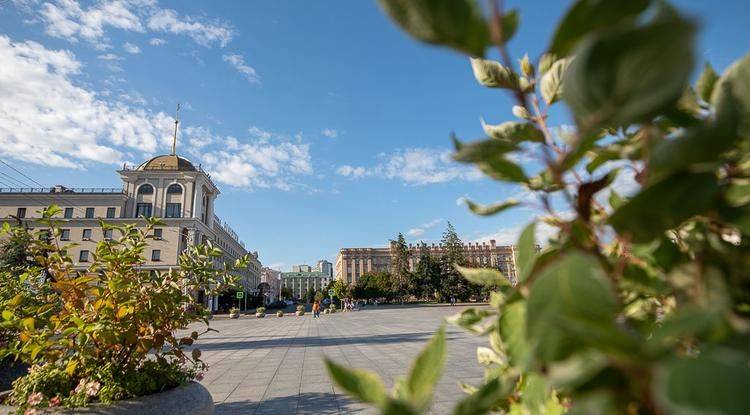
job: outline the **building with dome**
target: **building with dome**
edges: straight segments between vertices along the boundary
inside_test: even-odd
[[[220,192],[208,173],[187,159],[176,154],[173,147],[173,153],[152,158],[137,166],[125,165],[117,172],[122,180],[122,188],[70,188],[60,185],[49,188],[0,188],[0,222],[21,220],[33,228],[43,208],[52,204],[60,206],[63,211],[58,218],[61,229],[60,241],[64,243],[77,243],[68,251],[78,269],[88,268],[98,241],[112,237],[111,231],[105,232],[99,226],[100,220],[113,224],[135,223],[145,225],[144,217],[157,217],[165,224],[155,229],[154,239],[146,250],[143,270],[166,270],[177,265],[179,255],[187,246],[210,241],[224,252],[223,261],[231,262],[249,252],[234,230],[217,216],[214,210],[214,203]],[[257,251],[253,251],[249,267],[238,272],[246,296],[239,306],[251,306],[253,294],[257,292],[262,268]],[[227,309],[238,304],[233,291],[220,297],[204,298],[202,293],[197,293],[212,310]]]

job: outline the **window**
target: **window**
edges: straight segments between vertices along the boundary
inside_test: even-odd
[[[85,214],[85,218],[94,218],[94,208],[92,207],[88,207],[90,208],[86,208]]]
[[[151,260],[154,261],[160,261],[160,250],[152,250],[151,256]]]
[[[115,218],[116,207],[109,207],[107,208],[106,217],[109,218]]]
[[[73,217],[73,212],[75,210],[71,207],[66,207],[64,211],[64,218],[69,219]]]
[[[154,193],[154,189],[152,185],[148,184],[144,184],[138,188],[137,194],[148,195],[150,195]]]
[[[152,215],[152,204],[150,203],[138,203],[137,206],[136,213],[136,217],[151,217]]]
[[[168,218],[180,218],[181,216],[181,203],[166,203],[165,217]]]
[[[167,194],[182,194],[182,186],[179,186],[181,185],[174,183],[176,184],[171,184],[167,189]]]
[[[92,231],[91,229],[83,229],[82,240],[83,240],[87,241],[91,239]]]
[[[154,229],[154,239],[157,240],[161,240],[162,238],[162,229],[158,228],[156,229]]]
[[[70,239],[70,230],[68,229],[61,229],[60,240],[63,241],[69,241]]]
[[[81,250],[79,256],[79,262],[88,262],[89,252],[88,250]]]
[[[107,229],[103,231],[103,236],[105,240],[111,240],[113,236],[113,230],[111,229]]]
[[[18,208],[17,211],[17,215],[15,215],[19,218],[25,218],[26,212],[26,208]]]

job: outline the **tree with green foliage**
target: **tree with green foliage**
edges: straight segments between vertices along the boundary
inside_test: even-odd
[[[412,274],[412,281],[410,285],[412,292],[410,293],[420,299],[428,300],[435,300],[439,289],[442,278],[442,269],[440,261],[435,259],[431,256],[425,243],[421,242],[419,246],[419,255],[417,259],[416,269]]]
[[[293,298],[293,293],[291,289],[287,287],[281,287],[280,292],[280,297],[283,299],[289,299]]]
[[[473,0],[380,0],[381,7],[404,31],[424,42],[445,46],[468,55],[475,78],[482,86],[509,93],[515,118],[497,125],[482,123],[486,138],[466,143],[453,136],[456,160],[473,165],[492,179],[516,184],[529,194],[523,201],[511,199],[485,205],[467,201],[468,208],[477,215],[490,216],[523,204],[540,214],[522,232],[518,241],[517,284],[513,285],[496,269],[456,268],[469,282],[498,287],[492,294],[490,308],[466,309],[449,321],[488,339],[488,346],[477,348],[478,363],[487,369],[482,383],[461,385],[468,395],[455,407],[454,414],[559,414],[564,412],[598,414],[750,414],[750,364],[750,88],[750,53],[719,74],[707,63],[694,86],[688,82],[694,69],[696,24],[663,0],[606,1],[576,0],[557,26],[545,53],[536,61],[526,55],[515,64],[507,45],[519,26],[519,14],[502,9],[500,0],[490,1],[489,15]],[[445,360],[445,336],[442,328],[390,394],[375,374],[347,369],[328,360],[329,374],[343,390],[386,413],[413,414],[426,412]],[[540,221],[556,231],[537,253],[535,234]],[[552,113],[573,115],[562,130],[551,125]],[[484,57],[489,47],[497,51],[498,61]],[[531,157],[537,161],[521,167],[515,160]]]
[[[356,298],[371,299],[383,298],[388,299],[392,298],[393,291],[392,284],[392,277],[389,273],[383,272],[378,273],[366,273],[358,278],[353,290],[353,293]]]
[[[467,263],[463,251],[463,244],[454,227],[449,221],[440,241],[443,249],[443,253],[440,257],[441,271],[441,281],[439,289],[442,300],[445,301],[454,296],[459,299],[466,300],[478,290],[456,270],[455,265],[463,266]]]
[[[304,301],[309,303],[314,301],[315,293],[315,292],[314,288],[310,287],[306,293],[304,295]]]
[[[402,233],[399,233],[395,240],[390,241],[391,261],[392,288],[394,297],[403,297],[409,293],[410,269],[409,264],[410,254],[408,246]]]

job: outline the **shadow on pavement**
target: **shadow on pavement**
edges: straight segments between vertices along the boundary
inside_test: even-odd
[[[269,398],[260,402],[249,400],[245,401],[225,402],[220,403],[215,406],[215,415],[242,414],[267,415],[310,414],[364,414],[372,411],[367,407],[361,404],[353,402],[344,397],[329,393],[302,393],[298,395]]]
[[[229,341],[224,341],[209,343],[196,342],[196,346],[202,351],[223,350],[229,350],[253,348],[268,348],[281,346],[290,347],[331,346],[359,344],[382,344],[412,342],[426,342],[434,335],[434,331],[426,332],[407,333],[380,335],[344,337],[320,337],[316,336],[291,338],[284,336],[277,338],[258,340],[247,340]],[[451,340],[460,336],[448,334],[446,339]],[[210,340],[210,338],[202,337],[201,340]]]

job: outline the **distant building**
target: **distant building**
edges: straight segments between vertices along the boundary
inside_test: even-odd
[[[292,272],[313,272],[313,270],[311,266],[303,264],[299,265],[293,265],[292,268]]]
[[[319,260],[316,265],[316,271],[321,272],[326,274],[330,277],[332,278],[333,276],[333,264],[330,262],[326,260]]]
[[[262,267],[260,282],[258,288],[266,298],[265,299],[266,305],[276,301],[279,297],[281,289],[281,272],[267,267]]]
[[[145,228],[146,222],[142,217],[157,217],[165,224],[154,228],[153,238],[144,252],[143,270],[163,271],[179,266],[178,257],[187,247],[210,241],[224,253],[217,263],[231,263],[248,252],[244,244],[228,224],[221,221],[214,213],[214,202],[220,192],[207,173],[184,158],[173,153],[155,157],[137,166],[125,166],[117,172],[122,180],[122,188],[68,188],[60,185],[49,188],[0,188],[0,222],[16,223],[14,216],[31,228],[39,226],[40,211],[45,207],[54,204],[60,206],[62,210],[55,218],[61,230],[58,241],[65,244],[76,243],[67,250],[74,263],[74,270],[87,269],[93,259],[97,242],[119,236],[110,231],[103,231],[99,224],[100,219],[112,225],[136,224],[139,229]],[[235,271],[245,292],[251,293],[260,282],[261,266],[257,252],[253,252],[248,267]],[[230,303],[233,292],[221,296],[204,297],[204,292],[198,292],[195,296],[213,311]]]
[[[285,272],[281,274],[281,286],[291,290],[293,297],[300,299],[312,288],[313,290],[323,292],[332,280],[331,277],[321,272]]]
[[[382,272],[389,272],[394,254],[392,243],[390,247],[376,248],[344,248],[340,250],[335,263],[335,278],[348,284],[355,283],[363,274]],[[512,245],[498,246],[494,239],[488,242],[463,244],[463,253],[467,260],[472,266],[494,268],[499,269],[510,281],[516,281],[516,247]],[[421,250],[419,245],[409,244],[409,271],[414,271],[418,263]],[[445,248],[440,244],[434,244],[426,245],[427,252],[434,257],[439,257],[445,252]]]

